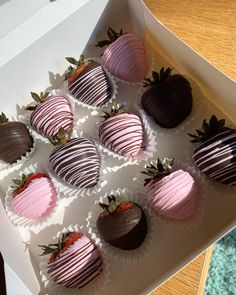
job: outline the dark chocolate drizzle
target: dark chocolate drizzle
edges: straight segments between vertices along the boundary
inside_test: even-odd
[[[100,161],[99,156],[97,152],[96,146],[89,140],[85,138],[81,137],[82,138],[74,138],[68,141],[67,143],[53,151],[49,159],[49,163],[51,171],[59,178],[73,186],[78,187],[89,188],[95,186],[98,182],[100,170]]]
[[[180,75],[173,75],[170,80],[153,86],[143,94],[141,101],[143,107],[148,114],[153,117],[157,124],[165,128],[173,128],[180,124],[191,112],[192,108],[192,99],[191,88],[190,84],[187,79]]]
[[[143,242],[146,236],[147,232],[147,224],[146,217],[142,209],[136,203],[135,206],[129,210],[117,213],[112,213],[104,217],[99,217],[97,221],[97,225],[98,231],[104,240],[108,243],[115,247],[125,250],[130,250],[138,248]]]
[[[224,184],[231,185],[231,186],[236,185],[236,130],[231,129],[223,132],[215,136],[203,143],[194,151],[193,158],[196,164],[201,171],[215,180]]]
[[[30,134],[27,128],[24,123],[18,122],[9,122],[9,123],[1,125],[0,126],[0,159],[7,163],[12,164],[14,163],[23,156],[25,156],[27,152],[31,152],[30,151],[33,146],[33,139]]]
[[[70,92],[80,101],[93,106],[99,107],[106,103],[111,97],[112,93],[112,89],[109,81],[101,65],[93,61],[91,61],[76,78],[73,82],[68,85]]]
[[[54,261],[48,263],[48,273],[56,283],[60,284],[67,288],[82,288],[88,284],[96,278],[102,271],[102,261],[100,255],[96,246],[92,242],[88,240],[88,243],[84,247],[76,249],[67,253],[66,255],[63,254]],[[82,268],[81,263],[86,260]],[[89,248],[93,248],[90,251]]]

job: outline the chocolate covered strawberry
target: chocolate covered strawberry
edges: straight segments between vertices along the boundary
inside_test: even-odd
[[[125,250],[131,250],[140,247],[144,240],[146,236],[147,232],[147,223],[145,215],[141,207],[133,202],[126,202],[120,197],[116,197],[113,195],[107,197],[109,202],[110,203],[106,204],[98,203],[104,211],[99,216],[97,220],[97,227],[98,231],[103,239],[108,243],[115,247]]]
[[[109,149],[125,157],[133,157],[137,156],[141,149],[143,149],[143,128],[142,123],[140,119],[137,115],[133,114],[123,111],[121,107],[114,102],[109,113],[104,111],[104,120],[99,127],[99,136],[103,144]]]
[[[13,211],[18,215],[29,219],[36,220],[47,216],[51,213],[55,206],[58,198],[56,190],[52,182],[48,176],[42,173],[37,173],[33,174],[27,174],[29,175],[22,174],[21,179],[13,179],[14,186],[11,186],[15,189],[12,195],[13,199],[11,205]]]
[[[42,256],[51,254],[47,265],[48,275],[58,284],[62,285],[67,288],[82,288],[99,276],[102,271],[102,262],[99,251],[94,243],[80,231],[75,232],[71,232],[63,233],[59,236],[58,243],[53,244],[49,244],[48,246],[43,245],[39,245],[43,250]]]
[[[192,108],[192,97],[191,86],[186,78],[179,74],[171,74],[172,69],[168,68],[166,69],[162,68],[158,74],[155,70],[152,74],[153,79],[146,78],[143,86],[149,88],[144,93],[141,99],[141,103],[144,109],[149,115],[153,117],[157,124],[165,128],[173,128],[180,124],[191,112]]]
[[[70,103],[66,97],[62,95],[49,95],[49,92],[43,93],[42,91],[39,95],[35,93],[31,92],[32,97],[36,101],[37,105],[35,106],[30,106],[25,109],[29,110],[33,110],[30,119],[30,123],[33,128],[38,132],[52,141],[58,132],[61,127],[68,132],[72,130],[74,124],[74,120],[72,111]]]
[[[69,90],[75,98],[84,103],[95,107],[99,107],[106,103],[111,98],[112,94],[112,87],[107,76],[105,72],[100,64],[92,60],[85,60],[83,55],[81,55],[79,61],[71,57],[66,57],[67,61],[73,65],[69,67],[65,75],[65,80],[67,80]]]
[[[141,82],[144,78],[147,73],[147,69],[146,52],[145,47],[143,42],[137,35],[130,33],[123,33],[123,31],[117,32],[111,28],[108,28],[107,34],[109,38],[108,40],[99,41],[96,45],[98,47],[102,47],[107,46],[103,53],[102,60],[103,65],[115,76],[125,81],[132,82]]]
[[[194,179],[188,172],[181,169],[172,172],[173,159],[165,158],[162,162],[159,158],[156,162],[152,162],[145,167],[145,171],[141,172],[150,177],[145,180],[144,186],[147,186],[148,201],[151,206],[156,213],[161,216],[165,217],[169,219],[178,221],[187,219],[191,218],[194,214],[196,205],[197,195],[197,185]]]
[[[70,139],[70,135],[68,136],[63,129],[60,129],[57,137],[59,146],[51,154],[49,160],[49,165],[50,169],[58,178],[67,183],[75,187],[82,188],[88,188],[92,187],[96,185],[99,179],[100,171],[100,159],[96,147],[93,142],[88,139],[84,137],[78,137]]]
[[[33,139],[30,134],[25,124],[21,123],[22,122],[10,121],[8,119],[3,112],[1,113],[0,118],[0,160],[4,161],[5,163],[12,164],[16,162],[23,156],[25,156],[28,151],[29,153],[33,145]]]
[[[196,128],[196,134],[188,134],[194,139],[190,142],[201,144],[194,150],[193,156],[193,160],[200,170],[210,177],[217,181],[231,186],[236,185],[236,130],[224,126],[225,124],[225,119],[218,120],[214,114],[209,121],[203,119],[202,130]]]

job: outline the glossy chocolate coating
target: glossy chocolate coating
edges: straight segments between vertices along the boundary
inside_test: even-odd
[[[191,88],[190,84],[187,79],[180,75],[173,75],[170,80],[151,87],[143,94],[141,102],[143,107],[148,114],[153,117],[157,124],[165,128],[173,128],[180,124],[191,112],[192,108],[192,99]]]
[[[101,106],[107,102],[110,98],[112,94],[112,91],[110,83],[101,65],[91,60],[88,64],[76,78],[73,82],[68,85],[70,92],[80,101],[89,105],[95,106],[97,107]]]
[[[49,159],[50,170],[59,178],[65,182],[76,187],[90,188],[96,185],[98,181],[99,177],[100,169],[100,161],[99,156],[97,152],[96,146],[89,140],[85,138],[81,137],[82,138],[74,138],[70,140],[65,144],[53,151]]]
[[[25,156],[27,152],[30,152],[30,150],[33,146],[33,139],[30,134],[27,128],[24,123],[18,122],[9,122],[9,123],[1,125],[0,126],[0,159],[7,163],[12,164],[14,163],[23,156]]]
[[[215,180],[224,184],[231,185],[236,185],[236,130],[231,129],[223,132],[202,143],[199,147],[195,149],[193,156],[195,163],[201,171],[207,175]]]
[[[97,221],[97,225],[98,231],[104,240],[108,243],[115,247],[125,250],[131,250],[140,247],[146,236],[147,232],[147,223],[145,215],[141,208],[137,204],[132,208],[128,209],[127,211],[123,211],[118,213],[114,213],[105,216],[99,217]]]

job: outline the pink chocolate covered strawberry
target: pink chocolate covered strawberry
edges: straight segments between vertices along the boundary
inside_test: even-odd
[[[0,116],[0,160],[6,163],[11,164],[15,163],[19,160],[29,152],[33,146],[33,139],[30,134],[25,124],[21,122],[11,121],[6,117],[4,113],[1,113]]]
[[[83,55],[81,55],[79,61],[72,57],[66,57],[67,61],[74,66],[69,66],[65,76],[65,80],[67,80],[69,90],[74,97],[80,101],[84,103],[95,107],[99,107],[108,102],[112,95],[112,88],[109,80],[105,72],[100,64],[92,60],[85,60]]]
[[[42,173],[37,173],[28,175],[22,174],[21,179],[13,179],[15,191],[13,193],[12,197],[13,197],[11,206],[13,211],[18,215],[32,220],[36,220],[47,216],[51,213],[55,206],[58,198],[56,190],[52,182],[48,176]]]
[[[146,50],[143,42],[137,35],[130,33],[123,33],[121,29],[119,33],[118,33],[111,28],[108,28],[107,34],[110,40],[99,41],[96,46],[101,47],[107,46],[103,54],[102,58],[102,62],[107,69],[115,76],[125,81],[132,82],[141,82],[144,78],[147,73]]]
[[[59,236],[58,243],[53,244],[49,244],[48,246],[43,245],[39,245],[44,251],[42,255],[51,255],[47,264],[47,268],[48,274],[57,284],[62,285],[67,288],[82,288],[91,282],[95,279],[101,274],[102,270],[102,260],[98,249],[94,243],[86,236],[80,231],[73,232],[70,231],[66,233],[63,233]]]
[[[60,128],[62,128],[68,132],[72,130],[74,124],[74,120],[72,111],[71,106],[68,100],[65,96],[61,95],[49,95],[49,92],[43,93],[42,91],[39,95],[35,93],[31,92],[32,97],[37,103],[37,105],[33,107],[31,106],[27,107],[28,110],[33,110],[30,119],[30,123],[33,128],[41,134],[46,137],[53,141]]]
[[[144,186],[147,186],[148,192],[148,201],[155,212],[159,215],[165,217],[169,219],[178,221],[187,219],[191,218],[194,214],[196,205],[197,195],[197,185],[195,181],[191,175],[187,172],[180,169],[172,172],[173,159],[171,160],[165,158],[162,162],[159,158],[155,163],[151,163],[145,167],[145,171],[141,172],[150,177],[145,180]]]
[[[143,147],[143,128],[142,123],[140,119],[137,115],[125,112],[114,101],[110,112],[104,112],[104,116],[105,120],[101,124],[99,128],[99,136],[103,144],[109,149],[122,156],[127,157],[135,157],[140,151]]]

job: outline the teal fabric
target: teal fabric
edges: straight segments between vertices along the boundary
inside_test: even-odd
[[[209,270],[205,290],[203,295],[236,295],[236,228],[216,243],[213,253]]]

